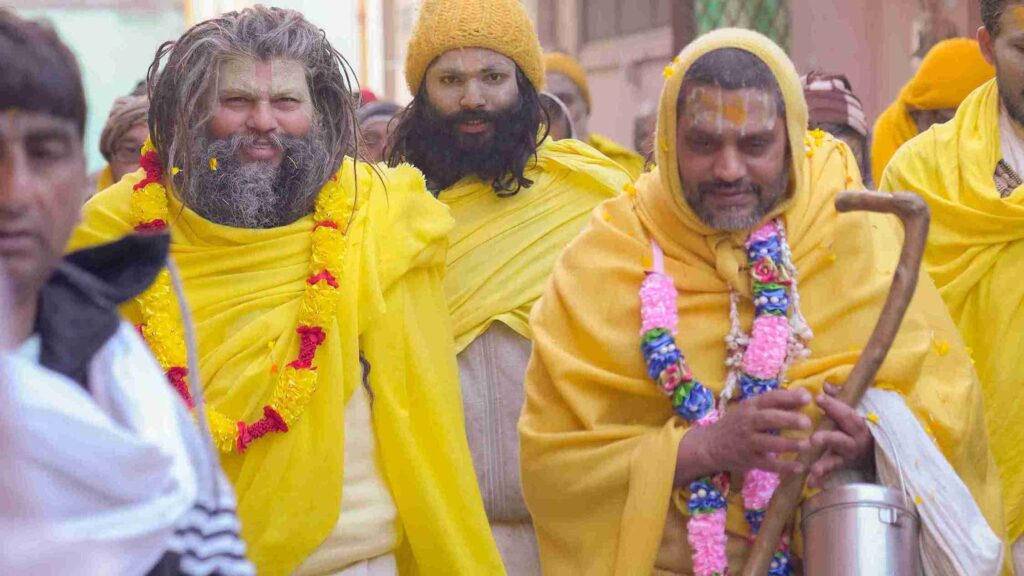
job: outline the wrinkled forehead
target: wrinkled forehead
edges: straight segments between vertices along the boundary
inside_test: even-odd
[[[500,72],[511,74],[515,72],[516,66],[512,59],[498,52],[483,48],[459,48],[445,52],[432,63],[428,72],[437,73],[452,73],[464,75],[472,75],[489,72]]]
[[[305,65],[298,60],[276,58],[264,61],[248,56],[230,56],[219,62],[217,78],[217,91],[221,94],[234,91],[244,94],[263,96],[290,93],[308,98],[309,92]]]
[[[720,135],[729,132],[738,132],[740,136],[772,131],[780,120],[777,97],[774,91],[760,88],[748,88],[729,90],[715,85],[696,83],[685,84],[679,100],[679,126],[684,130],[695,130]]]

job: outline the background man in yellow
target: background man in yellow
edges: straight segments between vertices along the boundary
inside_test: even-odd
[[[152,145],[146,145],[141,170],[90,200],[73,245],[94,244],[132,232],[170,229],[172,259],[180,271],[197,330],[199,363],[214,440],[223,453],[223,466],[236,487],[243,533],[260,574],[501,574],[500,558],[489,533],[466,442],[450,326],[441,285],[446,238],[452,223],[446,208],[427,192],[421,174],[407,166],[377,172],[349,157],[359,153],[351,70],[318,29],[295,11],[258,7],[198,24],[176,42],[162,46],[150,70]],[[126,311],[146,339],[175,389],[199,375],[186,370],[182,324],[165,274]]]
[[[469,442],[491,527],[509,574],[539,575],[536,544],[530,517],[521,495],[516,424],[523,400],[523,379],[531,347],[528,316],[558,255],[579,231],[596,204],[620,192],[630,179],[618,165],[577,140],[550,141],[541,130],[542,109],[537,92],[544,84],[544,70],[536,30],[518,0],[427,0],[423,4],[408,50],[405,75],[414,100],[398,122],[392,164],[407,160],[423,171],[431,188],[450,209],[456,224],[450,235],[445,291],[454,327]]]
[[[1015,563],[1020,574],[1024,568],[1024,455],[1020,448],[1021,423],[1024,419],[1024,368],[1019,357],[1024,348],[1024,287],[1021,265],[1024,255],[1024,150],[1024,64],[1017,46],[1024,44],[1024,4],[1018,1],[988,0],[981,1],[983,25],[977,33],[984,57],[996,67],[996,77],[972,93],[960,107],[954,119],[911,140],[892,159],[879,188],[886,191],[913,191],[923,196],[932,209],[932,228],[924,261],[972,353],[985,396],[986,420],[993,452],[1001,476],[1008,535],[1014,546]]]
[[[771,475],[797,472],[799,465],[782,456],[807,450],[810,443],[829,449],[809,470],[812,487],[837,468],[872,469],[873,438],[861,416],[828,395],[848,377],[886,299],[901,243],[892,219],[862,212],[839,215],[832,204],[838,191],[861,186],[850,148],[823,132],[807,132],[807,110],[797,72],[783,51],[764,37],[749,31],[719,30],[694,41],[674,62],[660,100],[656,170],[638,180],[636,193],[605,202],[560,259],[531,319],[535,346],[526,378],[526,403],[520,423],[524,494],[535,523],[545,574],[708,574],[738,571],[772,489]],[[999,497],[981,419],[981,396],[966,353],[934,287],[924,273],[913,303],[879,378],[889,392],[878,391],[904,418],[878,419],[881,427],[908,422],[973,510],[972,493],[995,527],[1001,524]],[[806,430],[823,414],[837,423],[836,431],[798,440],[774,432]],[[994,534],[990,562],[998,567],[1000,540]],[[780,574],[794,560],[779,550]],[[986,520],[978,513],[975,528],[985,531]],[[948,344],[935,352],[933,337]],[[927,425],[942,453],[924,431]]]
[[[871,154],[872,159],[872,174],[876,181],[880,179],[887,164],[901,146],[933,125],[943,123],[952,118],[961,102],[975,89],[993,77],[994,69],[983,58],[976,41],[964,38],[942,40],[930,50],[913,77],[902,89],[897,98],[877,119],[874,126]]]
[[[567,54],[555,52],[544,55],[547,90],[555,95],[566,104],[570,112],[578,139],[587,143],[619,164],[635,179],[643,172],[646,163],[642,155],[598,134],[592,133],[589,128],[589,119],[593,110],[593,106],[588,84],[586,72],[576,60]]]

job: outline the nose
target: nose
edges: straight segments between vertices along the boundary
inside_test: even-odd
[[[479,82],[475,80],[471,80],[467,82],[460,103],[463,110],[473,110],[482,108],[486,105],[486,101],[484,97],[482,88]]]
[[[714,175],[717,180],[728,182],[735,182],[744,178],[747,174],[746,165],[742,156],[738,149],[734,146],[727,145],[722,147],[715,159],[714,168]]]
[[[7,152],[0,156],[0,208],[16,210],[30,194],[33,186],[39,185],[38,179],[32,178],[25,153],[16,146],[11,146]]]
[[[254,132],[263,133],[271,132],[277,129],[277,124],[276,117],[270,103],[265,101],[260,101],[255,104],[247,121],[247,128]]]

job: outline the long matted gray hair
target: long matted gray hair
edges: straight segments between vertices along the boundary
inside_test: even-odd
[[[247,56],[262,61],[274,59],[291,59],[304,63],[314,111],[314,124],[319,128],[332,160],[321,164],[317,190],[326,183],[346,155],[357,156],[359,135],[355,112],[358,86],[354,72],[343,56],[330,45],[323,31],[305,19],[301,12],[259,5],[232,13],[194,25],[179,40],[166,42],[159,47],[146,77],[150,100],[149,129],[163,167],[180,167],[183,182],[188,182],[190,173],[202,166],[194,166],[193,146],[213,113],[220,63],[229,58]]]

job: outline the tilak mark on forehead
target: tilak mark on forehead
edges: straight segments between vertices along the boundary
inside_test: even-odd
[[[689,128],[721,135],[727,130],[738,130],[742,137],[748,134],[773,130],[778,119],[775,97],[772,93],[759,89],[727,90],[711,86],[694,86],[687,91],[684,110],[684,119]]]

